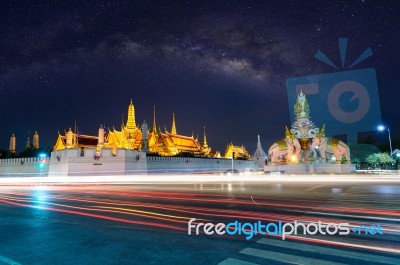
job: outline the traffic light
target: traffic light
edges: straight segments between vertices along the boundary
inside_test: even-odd
[[[232,152],[232,159],[235,159],[235,154],[236,153]]]

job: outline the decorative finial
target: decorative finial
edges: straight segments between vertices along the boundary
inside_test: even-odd
[[[258,134],[257,148],[257,149],[261,149],[262,147],[261,146],[260,135]]]

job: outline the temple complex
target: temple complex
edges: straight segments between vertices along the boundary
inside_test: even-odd
[[[207,142],[205,127],[204,130],[204,139],[202,144],[194,135],[190,136],[186,136],[178,134],[176,125],[175,114],[172,117],[172,125],[170,133],[166,128],[163,132],[156,127],[156,113],[154,107],[154,116],[153,127],[150,132],[147,128],[147,123],[144,122],[140,129],[137,125],[135,119],[135,111],[132,99],[128,107],[128,115],[126,123],[121,125],[121,130],[111,129],[107,133],[101,124],[99,129],[98,136],[80,135],[70,129],[63,135],[59,134],[53,150],[62,150],[72,148],[81,148],[83,153],[84,147],[95,148],[99,151],[103,148],[107,148],[112,149],[114,154],[118,148],[132,150],[145,151],[151,154],[156,154],[162,156],[176,156],[181,154],[186,155],[209,157],[221,157],[219,152],[213,152]],[[239,157],[250,157],[247,152],[237,151]]]

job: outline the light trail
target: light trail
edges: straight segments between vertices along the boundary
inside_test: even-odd
[[[227,182],[232,183],[242,182],[251,183],[255,182],[270,183],[280,182],[281,183],[303,183],[307,182],[328,183],[400,183],[400,179],[398,175],[383,174],[381,175],[359,174],[315,175],[254,175],[250,174],[234,175],[206,174],[158,175],[154,174],[148,175],[143,174],[139,175],[118,175],[96,176],[75,176],[61,177],[57,176],[39,177],[0,177],[0,185],[32,185],[51,184],[55,185],[60,184],[105,184],[116,183],[123,184],[146,183],[150,184],[155,183],[208,183],[223,183]]]
[[[366,224],[362,220],[367,218],[371,225],[381,221],[385,235],[400,235],[400,210],[397,204],[385,200],[376,205],[358,199],[357,194],[352,197],[336,197],[332,200],[327,196],[316,199],[312,193],[306,191],[302,194],[289,195],[290,193],[284,195],[270,194],[253,196],[240,194],[233,195],[228,191],[224,194],[217,194],[194,189],[190,192],[162,191],[155,191],[115,186],[72,186],[67,186],[57,186],[35,187],[17,186],[1,187],[0,192],[0,203],[21,207],[27,207],[39,210],[58,212],[67,214],[84,216],[88,218],[100,219],[133,225],[135,228],[150,227],[171,231],[187,232],[187,220],[193,218],[200,222],[206,221],[215,223],[220,222],[226,223],[236,220],[243,222],[251,222],[255,221],[292,223],[296,221],[306,223],[316,222],[320,221],[324,224],[329,223],[349,223],[351,228]],[[378,251],[395,254],[400,254],[400,248],[380,246],[380,242],[376,240],[369,240],[364,237],[352,236],[348,238],[339,238],[347,242],[342,242],[334,236],[326,240],[293,236],[293,239],[309,243],[325,244],[339,247],[363,249],[369,251]]]
[[[146,222],[134,220],[125,219],[121,218],[107,216],[98,214],[94,214],[78,211],[62,209],[58,208],[39,206],[32,205],[20,203],[15,202],[2,199],[0,199],[0,202],[11,205],[19,206],[38,209],[45,210],[53,211],[63,213],[67,213],[71,214],[97,218],[111,221],[115,221],[125,223],[140,225],[156,227],[165,228],[183,231],[187,230],[176,226],[164,224],[162,223]]]

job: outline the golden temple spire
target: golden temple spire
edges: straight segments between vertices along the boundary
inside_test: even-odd
[[[174,114],[173,112],[173,116],[172,125],[171,134],[172,134],[176,135],[177,133],[176,129],[175,118]]]
[[[204,135],[203,148],[207,148],[208,146],[206,136],[206,130],[204,125]]]
[[[157,129],[156,128],[156,108],[154,104],[154,114],[153,127],[153,131],[151,132],[156,133]]]
[[[135,129],[136,127],[135,118],[134,107],[131,99],[128,109],[128,116],[127,123],[126,125],[127,129]]]

